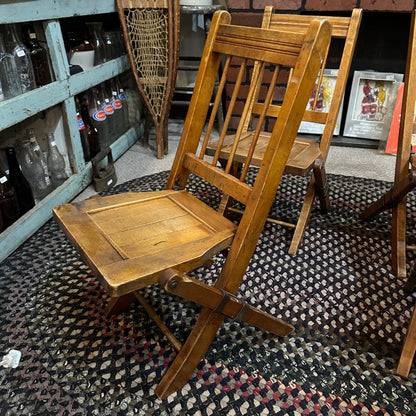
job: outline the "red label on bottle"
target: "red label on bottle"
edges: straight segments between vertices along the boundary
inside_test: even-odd
[[[113,100],[112,102],[112,106],[116,109],[120,109],[122,108],[122,104],[120,100],[116,99],[118,100]]]
[[[114,113],[114,107],[113,109],[112,105],[106,105],[103,109],[105,113],[105,114],[109,114],[110,115]]]
[[[83,120],[81,116],[78,116],[77,118],[78,124],[78,128],[80,131],[86,128],[85,127]]]
[[[97,121],[102,121],[106,120],[106,115],[104,111],[102,110],[97,110],[93,115],[93,119]]]

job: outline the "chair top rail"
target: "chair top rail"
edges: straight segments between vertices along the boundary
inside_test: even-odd
[[[332,38],[345,38],[347,35],[351,24],[351,20],[358,18],[361,13],[361,9],[354,9],[350,17],[329,16],[311,15],[281,14],[272,14],[269,28],[276,30],[284,30],[302,32],[306,32],[312,19],[325,19],[330,21],[332,25]]]
[[[284,66],[293,67],[296,63],[305,38],[305,34],[286,31],[275,30],[271,31],[266,29],[231,25],[221,25],[217,34],[213,50],[218,53],[267,62],[273,64],[279,64]]]

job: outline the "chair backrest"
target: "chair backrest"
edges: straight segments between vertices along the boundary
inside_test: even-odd
[[[324,125],[323,131],[320,142],[321,156],[322,160],[325,160],[328,152],[330,143],[335,129],[345,90],[360,26],[362,13],[362,9],[353,9],[352,13],[350,17],[283,14],[274,13],[273,7],[269,6],[265,8],[261,27],[275,30],[294,31],[301,33],[305,33],[313,19],[326,19],[330,21],[332,25],[332,38],[345,39],[338,71],[336,82],[333,90],[331,103],[327,111],[317,107],[318,97],[319,93],[315,93],[315,99],[312,103],[312,109],[306,111],[302,120],[317,123]],[[254,97],[252,111],[245,121],[245,128],[247,129],[253,118],[259,115],[263,109],[263,103],[257,101],[261,85],[257,84],[257,88]],[[325,60],[322,65],[315,89],[318,92],[321,90],[322,83],[324,79],[324,70],[326,66]],[[280,109],[280,105],[273,105],[269,107],[268,115],[272,117],[277,117]],[[258,65],[255,65],[252,78],[254,80],[257,75]]]
[[[193,172],[235,199],[243,203],[246,207],[228,256],[226,264],[222,270],[222,275],[232,270],[237,274],[244,273],[263,227],[281,177],[321,64],[325,59],[331,35],[331,24],[325,20],[313,20],[304,33],[283,31],[230,25],[230,13],[225,11],[215,12],[207,39],[181,138],[167,184],[167,190],[177,185],[185,187],[189,173]],[[271,75],[264,110],[260,116],[263,120],[272,101],[277,82],[284,78],[287,82],[285,95],[262,164],[252,185],[246,183],[247,172],[250,164],[250,154],[239,178],[232,175],[232,155],[224,169],[218,166],[219,153],[228,128],[232,112],[241,88],[246,88],[241,82],[247,68],[247,63],[257,61],[261,68],[267,65],[268,71],[259,70],[259,76],[267,72]],[[220,135],[215,156],[209,157],[205,155],[205,150],[211,135],[217,106],[221,97],[228,71],[235,70],[235,64],[239,65],[237,81],[231,94],[231,100]],[[220,63],[224,57],[225,62],[218,89],[200,151],[198,147],[206,121]],[[243,126],[241,119],[235,139],[236,148]],[[253,135],[252,151],[259,136],[260,130]],[[252,97],[249,96],[243,111],[248,111]],[[280,75],[292,72],[291,78]],[[249,95],[255,93],[253,88]]]

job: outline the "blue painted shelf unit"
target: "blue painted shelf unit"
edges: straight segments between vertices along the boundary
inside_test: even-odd
[[[78,16],[86,16],[99,14],[116,13],[115,0],[102,0],[98,2],[88,2],[84,0],[21,0],[19,1],[0,1],[0,24],[41,21],[44,29],[56,81],[14,98],[0,102],[0,131],[6,129],[58,104],[63,108],[63,115],[69,134],[67,138],[69,158],[73,173],[71,177],[0,234],[0,262],[9,255],[26,240],[51,217],[53,207],[71,200],[92,182],[92,164],[84,161],[77,121],[74,96],[88,89],[130,69],[128,60],[125,55],[75,75],[70,75],[60,23],[60,19]],[[142,135],[143,125],[130,128],[111,145],[114,160],[118,158]]]

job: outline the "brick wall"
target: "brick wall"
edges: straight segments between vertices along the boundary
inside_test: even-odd
[[[350,78],[354,69],[371,69],[388,72],[404,72],[407,47],[408,28],[410,24],[410,12],[416,8],[416,0],[281,0],[228,0],[228,9],[232,16],[232,22],[236,24],[259,27],[261,25],[262,15],[265,6],[274,6],[275,10],[284,13],[333,14],[348,15],[353,8],[358,7],[363,9],[363,18],[356,50],[357,57],[353,61]],[[246,97],[243,92],[238,98],[229,127],[231,131],[236,129],[243,106],[243,102]],[[230,98],[230,92],[237,76],[237,70],[232,69],[227,78],[227,85],[225,93],[226,109]],[[251,71],[250,66],[246,71],[244,85],[246,86],[245,91],[249,90]],[[277,101],[284,92],[277,89],[274,97]],[[271,130],[272,126],[269,122],[265,129]],[[383,32],[388,40],[383,40]],[[346,99],[349,93],[347,84]],[[374,41],[374,35],[379,39]]]
[[[359,7],[364,10],[373,11],[380,11],[409,12],[416,8],[416,0],[228,0],[228,7],[231,12],[261,12],[264,7],[270,5],[281,11],[285,10],[293,12],[305,12],[320,11],[324,12],[341,11],[350,11],[355,7]]]

